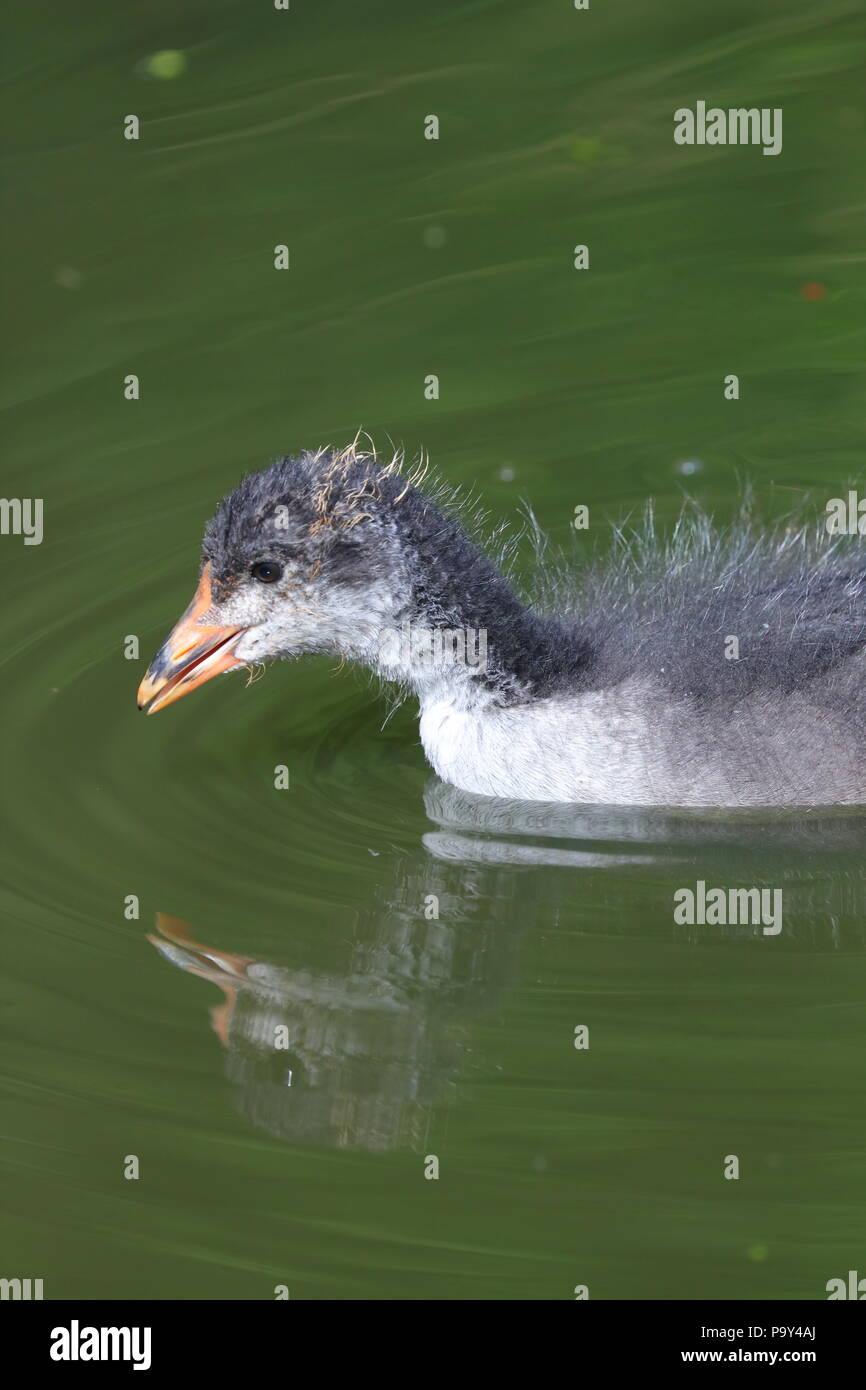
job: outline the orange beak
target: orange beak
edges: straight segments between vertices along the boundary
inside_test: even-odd
[[[234,656],[233,650],[237,637],[247,628],[210,625],[206,621],[212,605],[209,566],[206,565],[191,603],[153,660],[138,690],[137,702],[140,710],[149,704],[148,715],[155,712],[194,690],[215,676],[245,664]]]

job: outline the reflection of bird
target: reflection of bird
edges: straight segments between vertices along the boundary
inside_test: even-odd
[[[266,962],[243,958],[196,942],[187,924],[159,913],[158,932],[148,938],[170,962],[219,986],[225,1001],[211,1010],[211,1026],[226,1050],[226,1071],[236,1086],[241,1107],[257,1125],[277,1135],[330,1146],[384,1149],[419,1142],[429,1122],[429,1107],[436,1094],[438,1075],[448,1073],[447,1047],[439,1029],[430,1030],[427,1011],[411,1004],[397,981],[375,973],[332,974],[306,969],[290,970]]]
[[[157,915],[157,932],[147,939],[174,965],[218,986],[224,1000],[211,1009],[211,1026],[225,1049],[226,1073],[234,1085],[239,1107],[258,1127],[293,1141],[377,1151],[422,1145],[436,1106],[445,1102],[463,1063],[463,1021],[496,1001],[510,969],[513,930],[498,907],[511,908],[508,893],[499,895],[497,910],[480,913],[472,873],[427,862],[402,868],[387,895],[361,910],[353,924],[351,938],[330,968],[292,968],[223,951],[195,940],[189,924],[164,914]],[[447,922],[418,912],[432,884],[452,920]]]
[[[852,547],[798,532],[761,540],[746,522],[722,538],[702,516],[683,517],[666,547],[645,529],[601,572],[561,583],[548,614],[526,606],[494,563],[412,478],[354,447],[285,459],[246,480],[221,504],[205,535],[201,576],[195,599],[152,663],[138,694],[153,713],[221,672],[278,657],[318,651],[356,660],[418,695],[424,751],[441,777],[468,792],[530,800],[690,806],[862,804],[866,798],[866,567]]]
[[[239,1110],[256,1126],[292,1142],[375,1151],[421,1147],[448,1124],[448,1103],[465,1080],[496,1066],[490,1040],[502,1035],[510,986],[524,933],[560,934],[580,981],[590,937],[624,937],[624,958],[633,959],[635,942],[666,947],[670,939],[764,946],[761,925],[682,925],[671,923],[671,888],[698,878],[780,888],[784,895],[783,951],[863,949],[866,928],[866,815],[856,812],[689,814],[647,809],[567,806],[475,797],[431,777],[423,797],[432,828],[424,837],[424,851],[394,858],[369,899],[361,901],[328,939],[319,938],[316,962],[291,965],[202,944],[185,922],[160,914],[150,940],[168,962],[219,987],[224,998],[210,1010],[211,1026],[224,1048],[225,1070]]]

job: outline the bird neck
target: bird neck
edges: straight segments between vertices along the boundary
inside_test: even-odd
[[[586,666],[587,652],[576,630],[559,620],[543,617],[524,604],[489,556],[470,540],[453,519],[426,502],[419,510],[408,511],[401,516],[405,599],[399,602],[393,623],[383,632],[375,665],[381,675],[407,685],[425,703],[444,700],[459,709],[518,704],[549,694],[576,679],[577,672]]]

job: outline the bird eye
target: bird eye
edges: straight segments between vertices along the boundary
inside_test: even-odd
[[[272,583],[278,580],[282,576],[283,570],[281,566],[273,562],[258,562],[252,566],[251,573],[254,578],[263,583]]]

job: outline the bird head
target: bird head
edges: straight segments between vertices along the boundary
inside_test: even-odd
[[[398,460],[386,465],[353,446],[339,453],[327,449],[283,460],[247,478],[220,504],[204,535],[198,587],[190,604],[154,658],[137,692],[139,707],[153,713],[194,690],[218,674],[273,659],[313,652],[335,654],[372,663],[380,632],[399,619],[409,590],[397,519],[399,505],[413,490],[413,481],[400,474]]]

